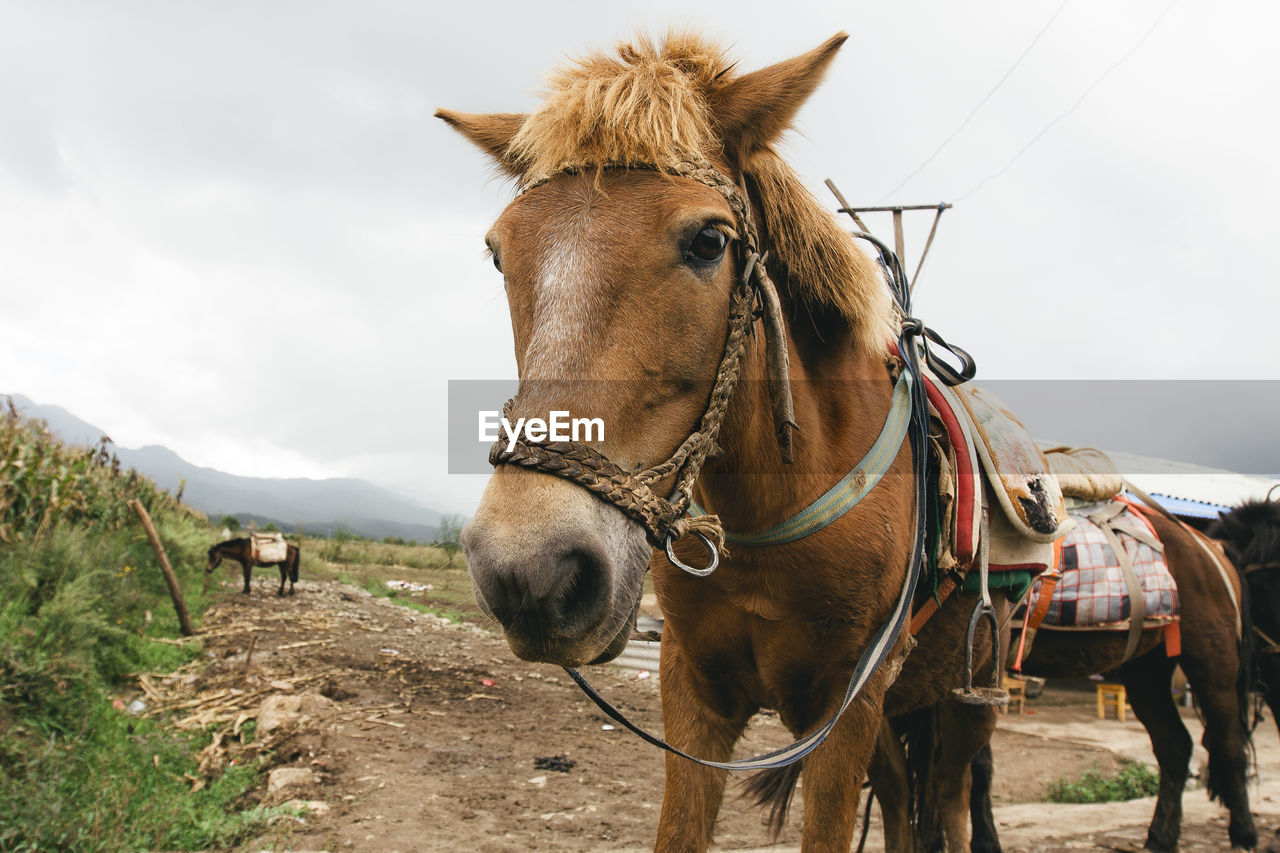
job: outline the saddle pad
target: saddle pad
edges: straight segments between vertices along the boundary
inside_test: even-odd
[[[272,534],[266,535],[252,534],[252,542],[255,561],[264,562],[280,562],[285,560],[287,556],[287,543],[281,534]]]
[[[1074,626],[1121,630],[1129,628],[1131,604],[1122,566],[1104,531],[1087,514],[1073,514],[1077,525],[1062,542],[1059,568],[1061,578],[1053,592],[1044,621],[1046,625],[1063,627]],[[1147,625],[1177,621],[1179,608],[1176,585],[1159,546],[1145,520],[1126,508],[1108,523],[1127,553],[1141,589],[1144,606],[1144,621]],[[1041,581],[1037,579],[1030,601],[1036,601]]]
[[[956,395],[969,414],[977,452],[996,498],[1013,526],[1027,538],[1037,542],[1050,543],[1062,537],[1071,529],[1073,522],[1067,513],[1057,480],[1048,473],[1048,464],[1020,421],[992,394],[969,382],[956,388]]]

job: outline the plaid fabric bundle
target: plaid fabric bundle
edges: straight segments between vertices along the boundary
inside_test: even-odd
[[[1090,516],[1073,513],[1078,525],[1063,541],[1059,569],[1061,577],[1053,594],[1044,622],[1050,625],[1112,627],[1119,629],[1127,627],[1131,609],[1128,588],[1121,565],[1106,535]],[[1145,606],[1144,622],[1178,620],[1178,601],[1176,584],[1168,569],[1161,549],[1153,548],[1148,542],[1156,542],[1152,531],[1126,507],[1123,512],[1104,522],[1117,536],[1131,561],[1141,589]],[[1040,585],[1037,579],[1033,601]]]

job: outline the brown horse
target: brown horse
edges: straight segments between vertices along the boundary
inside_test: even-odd
[[[236,538],[213,545],[208,551],[208,561],[205,569],[207,586],[208,575],[214,571],[224,558],[236,561],[241,565],[244,579],[243,594],[249,594],[251,570],[253,566],[277,566],[280,572],[280,585],[277,595],[283,598],[286,579],[289,584],[289,595],[294,595],[294,586],[298,579],[300,556],[299,548],[291,543],[287,545],[285,560],[273,562],[254,561],[251,538]]]
[[[962,681],[965,633],[977,594],[954,594],[921,631],[918,648],[897,668],[910,644],[904,633],[882,632],[905,599],[917,520],[912,444],[897,438],[879,480],[849,511],[810,535],[777,545],[735,544],[712,574],[700,577],[676,568],[708,557],[691,530],[713,551],[718,527],[731,533],[765,530],[811,505],[868,454],[892,412],[898,363],[887,346],[899,323],[880,269],[809,193],[773,147],[847,38],[841,34],[811,52],[752,73],[738,74],[720,49],[695,35],[671,35],[661,46],[642,39],[559,70],[540,109],[530,115],[439,113],[522,187],[486,237],[495,264],[505,277],[521,385],[507,409],[511,422],[560,410],[604,420],[608,433],[591,448],[549,444],[490,456],[499,464],[462,539],[479,605],[501,625],[516,656],[570,666],[611,660],[631,637],[646,570],[651,569],[665,621],[660,665],[664,734],[670,745],[710,761],[725,762],[755,711],[771,707],[797,737],[818,731],[835,716],[864,654],[889,656],[801,765],[767,771],[753,787],[781,821],[799,773],[803,773],[803,849],[848,850],[860,789],[883,716],[937,703]],[[723,795],[726,772],[670,754],[656,847],[665,850],[705,850]],[[775,311],[771,284],[742,307],[740,293],[764,268],[777,286]],[[778,404],[778,364],[789,362],[794,411]],[[985,624],[979,625],[976,666],[989,662],[991,639]],[[690,520],[682,512],[693,497],[719,520]],[[720,393],[728,369],[741,373],[737,392]],[[801,427],[793,449],[785,426],[792,420]]]
[[[1181,649],[1171,657],[1163,630],[1146,630],[1132,656],[1126,661],[1126,632],[1038,630],[1022,669],[1025,674],[1058,678],[1080,677],[1118,670],[1133,710],[1148,731],[1160,772],[1158,797],[1144,850],[1176,851],[1181,827],[1181,802],[1193,749],[1192,741],[1171,696],[1173,668],[1180,663],[1195,694],[1205,724],[1202,742],[1210,755],[1206,790],[1230,809],[1228,833],[1233,849],[1253,850],[1258,837],[1249,809],[1246,783],[1250,734],[1247,722],[1250,650],[1247,615],[1237,608],[1242,591],[1238,580],[1217,546],[1179,522],[1156,512],[1145,512],[1164,546],[1165,557],[1179,592]],[[992,729],[942,714],[932,728],[937,737],[970,742],[970,749],[979,753],[974,767],[972,792],[973,851],[999,851],[990,799],[991,756],[986,745]],[[901,779],[893,781],[893,762],[885,761],[890,769],[875,783],[886,785],[894,815],[885,821],[899,827],[905,822]],[[919,828],[918,849],[930,849],[931,826],[927,820]],[[945,796],[923,790],[923,798]],[[1005,767],[1004,772],[1017,774],[1018,767]]]

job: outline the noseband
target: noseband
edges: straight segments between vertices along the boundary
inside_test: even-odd
[[[792,462],[792,431],[795,427],[790,389],[788,357],[779,299],[759,254],[757,232],[745,190],[704,159],[664,168],[632,164],[603,167],[649,169],[695,180],[719,192],[733,211],[737,236],[735,254],[741,272],[730,298],[727,336],[711,393],[699,424],[666,461],[646,469],[627,471],[590,445],[575,441],[530,443],[519,437],[509,449],[505,440],[496,441],[488,457],[491,465],[509,464],[557,476],[580,485],[642,525],[652,547],[665,550],[673,564],[698,575],[713,571],[723,550],[725,534],[717,515],[688,516],[693,486],[705,461],[719,451],[716,441],[741,372],[747,341],[756,319],[763,316],[770,389],[777,438],[783,461]],[[711,564],[702,570],[685,565],[676,558],[671,544],[688,532],[698,537],[708,549]],[[673,489],[664,498],[657,490],[658,484],[674,477]],[[522,194],[552,179],[544,178],[521,188]],[[514,397],[504,406],[504,415],[511,416]]]

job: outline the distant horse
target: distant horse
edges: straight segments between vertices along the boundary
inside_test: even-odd
[[[1247,590],[1254,637],[1254,689],[1261,693],[1276,722],[1280,727],[1280,502],[1269,500],[1245,501],[1237,508],[1223,515],[1208,528],[1207,534],[1223,542],[1229,555],[1236,566]]]
[[[529,438],[496,445],[490,457],[497,467],[463,539],[478,604],[501,625],[517,657],[572,666],[609,661],[630,639],[648,568],[665,618],[660,665],[663,719],[667,743],[719,767],[670,753],[656,846],[663,850],[705,850],[712,834],[734,745],[757,710],[772,707],[799,742],[781,759],[804,758],[754,777],[751,788],[779,823],[802,772],[804,850],[848,850],[861,786],[884,713],[900,713],[938,702],[963,683],[965,636],[978,594],[953,594],[920,632],[914,652],[903,630],[924,504],[914,492],[927,449],[923,432],[894,432],[904,401],[924,391],[903,379],[888,340],[921,332],[894,309],[880,268],[809,193],[773,147],[847,38],[843,33],[807,54],[743,75],[716,45],[692,34],[671,34],[662,45],[641,39],[558,70],[542,107],[530,115],[437,112],[521,185],[485,241],[505,280],[521,386],[506,411],[511,423],[565,411],[603,420],[609,432],[596,444]],[[989,666],[992,637],[985,621],[978,625],[975,667]],[[844,512],[803,512],[834,493]],[[686,516],[693,499],[708,515]]]
[[[294,586],[298,579],[300,552],[297,546],[288,543],[285,560],[272,562],[254,561],[251,538],[235,538],[214,545],[208,549],[208,562],[205,569],[207,588],[208,575],[214,571],[224,558],[236,561],[241,564],[244,581],[243,594],[249,594],[251,570],[253,566],[275,566],[279,568],[281,580],[277,595],[283,598],[286,579],[289,583],[289,595],[294,595]]]
[[[1125,660],[1126,632],[1038,630],[1022,668],[1025,674],[1057,678],[1074,678],[1118,670],[1134,713],[1147,729],[1160,772],[1158,797],[1144,850],[1176,851],[1181,827],[1181,802],[1194,746],[1171,695],[1173,668],[1180,664],[1196,696],[1205,725],[1202,741],[1209,754],[1207,793],[1230,809],[1228,833],[1233,849],[1254,850],[1257,834],[1249,809],[1246,785],[1250,731],[1248,724],[1250,643],[1247,613],[1236,608],[1242,593],[1239,581],[1217,547],[1200,534],[1159,513],[1144,510],[1164,546],[1164,555],[1179,592],[1181,654],[1169,656],[1162,629],[1145,630],[1132,658]],[[971,795],[974,851],[1000,851],[990,805],[991,757],[988,749],[975,748],[979,756],[975,759]],[[985,741],[988,731],[966,732],[959,726],[941,727],[938,736]],[[1018,775],[1018,766],[1005,766],[1001,772]]]

